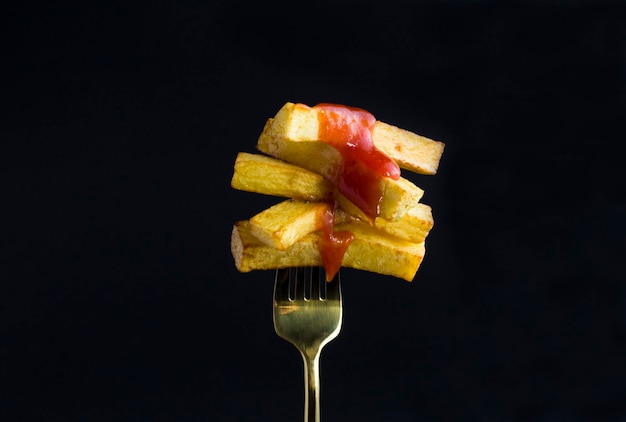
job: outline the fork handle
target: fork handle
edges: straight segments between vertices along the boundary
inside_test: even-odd
[[[304,403],[304,422],[320,422],[320,381],[319,368],[320,354],[319,351],[312,356],[308,356],[306,353],[302,353],[304,364],[305,392]]]

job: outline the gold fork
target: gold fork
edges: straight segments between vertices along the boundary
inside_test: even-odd
[[[277,269],[274,289],[273,316],[275,331],[280,337],[293,344],[300,352],[304,361],[304,379],[305,383],[304,396],[304,422],[320,422],[320,384],[319,361],[322,348],[339,334],[341,328],[343,311],[340,281],[338,273],[332,281],[326,282],[324,270],[319,267],[313,267],[307,268],[300,267],[288,269]]]

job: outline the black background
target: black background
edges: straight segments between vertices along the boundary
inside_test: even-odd
[[[623,2],[597,1],[488,2],[484,1],[325,1],[252,3],[181,0],[177,2],[20,3],[2,13],[2,111],[0,133],[0,402],[0,416],[7,421],[293,421],[302,419],[302,361],[295,349],[275,335],[271,318],[273,272],[237,273],[229,249],[231,227],[278,200],[229,188],[236,152],[252,152],[264,122],[286,102],[334,102],[368,109],[380,120],[447,143],[437,176],[405,175],[427,191],[422,201],[432,206],[436,224],[427,241],[427,255],[413,283],[369,273],[343,269],[345,316],[341,335],[322,353],[322,416],[324,421],[623,421],[626,416],[626,290],[623,267],[626,209],[622,145],[626,100],[626,10]]]

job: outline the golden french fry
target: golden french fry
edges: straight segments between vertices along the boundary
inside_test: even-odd
[[[389,221],[382,218],[377,218],[374,223],[379,229],[393,235],[415,243],[423,242],[434,225],[434,220],[432,214],[432,210],[430,206],[422,203],[418,203],[404,214],[402,218],[394,221]]]
[[[322,215],[332,210],[332,204],[328,202],[313,202],[291,199],[279,203],[258,213],[250,219],[251,234],[268,246],[283,250],[290,246],[298,240],[311,232],[322,229],[324,221]],[[337,224],[354,220],[354,217],[340,210],[334,210],[334,223]]]
[[[348,248],[343,258],[342,266],[396,277],[408,281],[412,281],[423,259],[425,252],[424,242],[414,243],[393,236],[363,222],[354,221],[336,225],[336,230],[346,230],[354,233],[354,240]],[[303,237],[284,250],[280,250],[267,245],[251,234],[250,221],[244,220],[236,223],[233,227],[231,238],[231,251],[235,261],[236,268],[242,272],[304,266],[322,266],[322,261],[318,244],[320,235],[319,231],[312,232]]]
[[[278,249],[283,250],[290,246],[298,240],[313,231],[322,229],[323,218],[323,214],[330,211],[332,207],[331,203],[319,202],[310,202],[298,200],[287,200],[270,207],[250,218],[250,226],[251,234],[265,244]]]
[[[320,175],[273,157],[266,156],[259,154],[239,153],[235,162],[234,173],[231,182],[231,186],[236,189],[283,197],[315,201],[332,199],[334,187]],[[379,216],[390,221],[396,220],[419,202],[425,192],[407,179],[401,178],[386,184],[379,207]],[[339,192],[335,190],[334,197],[340,207],[352,215],[366,220],[365,214]]]
[[[329,178],[333,177],[341,160],[341,156],[332,146],[320,141],[318,111],[306,105],[287,102],[277,113],[274,117],[268,120],[257,142],[257,148],[265,153],[298,165]],[[375,146],[394,160],[402,168],[420,174],[431,175],[436,174],[445,144],[377,120],[372,131],[372,138]]]
[[[320,200],[331,199],[333,194],[333,186],[321,176],[297,166],[272,157],[241,152],[236,157],[233,174],[230,185],[235,189],[269,195],[307,200]]]
[[[265,210],[250,218],[251,234],[267,245],[281,250],[285,249],[299,239],[311,232],[322,229],[321,215],[331,209],[331,204],[323,202],[312,202],[297,200],[285,200]],[[375,226],[379,229],[399,238],[415,243],[420,243],[424,241],[434,224],[431,207],[425,204],[419,203],[398,220],[388,221],[378,217],[375,221]],[[355,220],[357,218],[340,209],[336,209],[334,215],[334,223],[339,224]]]
[[[388,179],[383,179],[383,191],[381,200],[378,206],[379,215],[377,216],[389,221],[395,221],[401,219],[407,211],[415,206],[423,197],[424,191],[407,179],[401,178],[395,181]],[[348,213],[363,220],[369,219],[364,212],[338,191],[335,191],[335,199],[339,207]]]

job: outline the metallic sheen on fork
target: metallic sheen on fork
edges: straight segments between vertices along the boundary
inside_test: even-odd
[[[305,399],[304,422],[320,422],[320,388],[319,361],[322,348],[339,334],[341,328],[343,312],[339,273],[331,282],[326,282],[323,269],[317,267],[301,268],[281,269],[277,270],[274,291],[273,314],[274,326],[277,334],[281,337],[294,345],[300,352],[304,361],[305,389]],[[295,291],[290,293],[290,285]],[[305,279],[308,272],[309,280]]]

